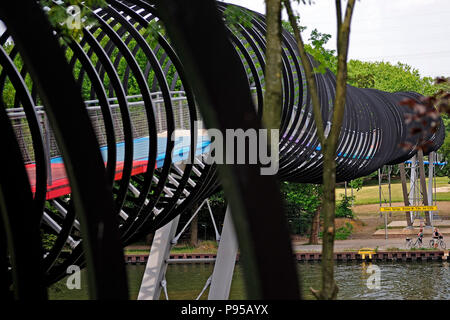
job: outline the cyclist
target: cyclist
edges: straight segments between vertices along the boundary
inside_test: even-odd
[[[423,242],[423,240],[422,242],[424,234],[423,235],[423,230],[421,227],[418,234],[417,233],[418,240],[420,243],[421,245]]]
[[[443,237],[441,233],[439,231],[437,227],[435,227],[432,235],[433,243],[435,248],[437,248],[439,241],[439,239],[442,239]]]

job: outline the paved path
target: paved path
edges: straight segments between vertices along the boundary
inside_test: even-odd
[[[343,251],[351,249],[356,250],[363,248],[371,248],[375,249],[377,247],[381,250],[389,248],[394,248],[405,249],[405,238],[395,238],[391,239],[364,239],[342,240],[336,240],[334,248],[335,251]],[[321,252],[322,244],[316,245],[312,245],[302,244],[306,242],[293,241],[293,250],[297,252]],[[144,249],[149,249],[149,246],[130,246],[126,248],[129,250]],[[424,238],[425,244],[428,243],[426,238]]]
[[[397,248],[404,249],[406,243],[404,238],[398,238],[394,239],[365,239],[343,240],[335,240],[334,251],[343,251],[347,249],[355,249],[366,248],[366,247],[375,249],[378,245],[378,249]],[[300,242],[293,242],[293,250],[299,252],[320,252],[322,248],[322,244],[316,245],[305,245]]]

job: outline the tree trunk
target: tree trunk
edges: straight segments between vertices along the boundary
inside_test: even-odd
[[[198,214],[195,216],[191,222],[190,227],[190,245],[196,247],[198,246]]]
[[[336,176],[336,166],[335,157],[345,109],[346,96],[347,66],[347,59],[351,19],[353,11],[355,0],[348,0],[344,21],[342,19],[341,4],[341,0],[336,0],[337,25],[338,37],[337,41],[338,53],[338,60],[335,97],[332,118],[332,125],[323,147],[323,180],[324,190],[322,214],[324,222],[324,226],[322,250],[322,287],[320,292],[314,294],[321,299],[336,299],[338,291],[334,278],[334,262],[333,258],[335,229],[335,198]]]
[[[312,223],[309,241],[309,244],[319,244],[318,239],[320,223],[320,215],[321,207],[319,206],[314,214],[312,219]]]
[[[266,45],[265,88],[263,111],[263,124],[268,129],[279,129],[281,121],[282,93],[282,74],[281,43],[281,0],[266,0],[266,22],[267,26]],[[268,141],[271,142],[271,130],[269,130]]]
[[[335,198],[336,176],[336,168],[334,148],[327,147],[324,151],[323,174],[323,189],[322,211],[323,223],[322,256],[322,287],[319,293],[316,293],[316,297],[320,299],[335,299],[339,291],[334,279],[334,261],[333,257],[334,249],[335,223],[334,225],[335,215]]]
[[[419,165],[420,183],[421,187],[421,191],[423,199],[423,203],[424,207],[429,205],[428,200],[427,187],[426,182],[426,178],[424,166],[423,151],[422,149],[419,149],[417,153]],[[426,211],[425,213],[426,225],[427,226],[431,226],[430,212]]]
[[[322,287],[320,291],[310,288],[315,297],[319,299],[335,299],[337,296],[338,288],[334,280],[334,262],[333,258],[335,226],[334,224],[335,212],[336,163],[335,162],[336,152],[345,108],[346,94],[347,68],[347,62],[350,26],[355,0],[348,0],[344,20],[342,17],[341,0],[336,0],[338,64],[337,68],[336,87],[330,132],[325,138],[323,120],[321,115],[320,104],[315,80],[309,60],[306,54],[303,41],[295,18],[289,0],[283,0],[288,13],[289,19],[293,28],[303,66],[306,74],[306,78],[313,105],[314,123],[315,121],[317,136],[322,146],[323,160],[323,181],[324,189],[322,207],[322,215],[324,222],[324,227],[322,249]]]
[[[146,241],[145,241],[147,245],[151,246],[153,241],[154,235],[154,233],[149,233],[146,237]]]
[[[403,196],[404,200],[404,204],[405,206],[409,206],[410,204],[409,202],[408,191],[406,183],[406,175],[404,163],[400,163],[399,166],[401,179]],[[409,211],[405,213],[406,217],[407,225],[408,227],[412,227],[411,214]]]

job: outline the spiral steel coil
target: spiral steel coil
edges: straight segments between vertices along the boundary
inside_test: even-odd
[[[196,107],[194,95],[187,82],[183,67],[163,30],[158,30],[158,12],[152,5],[140,0],[117,1],[109,0],[108,6],[91,12],[98,24],[83,30],[83,39],[64,45],[67,62],[82,93],[87,112],[103,156],[106,169],[106,179],[113,190],[114,200],[114,212],[119,222],[119,231],[123,245],[127,245],[164,225],[178,215],[184,213],[221,188],[216,175],[216,166],[204,162],[208,153],[207,144],[201,144],[194,123],[202,118]],[[82,221],[77,220],[71,197],[70,179],[45,108],[46,100],[40,93],[40,84],[32,81],[29,72],[32,67],[21,56],[21,47],[15,44],[14,35],[6,22],[6,29],[0,37],[0,80],[3,123],[9,123],[20,151],[34,198],[34,210],[42,209],[42,226],[56,234],[56,242],[45,251],[44,263],[46,275],[45,284],[49,285],[66,275],[65,269],[72,264],[84,265],[81,233]],[[444,128],[441,120],[437,131],[431,132],[426,124],[422,124],[422,131],[414,135],[410,134],[415,124],[405,122],[405,116],[414,112],[398,103],[407,97],[420,102],[420,95],[412,92],[388,93],[373,89],[360,89],[348,85],[345,111],[336,159],[336,181],[347,181],[370,174],[384,165],[400,163],[412,157],[420,141],[429,141],[427,152],[435,151],[443,144]],[[282,73],[283,91],[282,120],[280,130],[280,158],[278,175],[281,180],[310,183],[321,183],[322,167],[321,147],[315,133],[311,101],[294,37],[284,29],[282,35]],[[252,92],[258,116],[262,116],[265,81],[265,19],[263,15],[243,9],[252,25],[227,24],[229,39],[240,57]],[[323,74],[317,73],[315,77],[319,93],[326,136],[330,128],[336,79],[329,69]],[[181,146],[171,139],[174,134],[189,142]],[[229,5],[218,3],[219,11],[224,12]],[[188,156],[195,160],[191,163],[183,163]],[[90,162],[90,154],[86,150],[85,161]],[[411,147],[401,149],[407,142]],[[62,109],[66,101],[60,101]]]

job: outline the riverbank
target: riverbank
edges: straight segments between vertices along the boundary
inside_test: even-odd
[[[360,250],[350,249],[352,250],[335,251],[333,255],[335,261],[342,261],[347,262],[351,261],[384,262],[398,261],[401,262],[424,261],[450,261],[449,251],[424,249],[398,250],[394,249],[390,250]],[[201,254],[191,255],[183,254],[185,255],[171,255],[167,262],[170,264],[205,264],[215,263],[216,255]],[[300,262],[317,262],[322,260],[322,256],[320,251],[295,252],[295,259]],[[125,262],[132,265],[141,264],[147,264],[148,255],[125,255]],[[238,254],[235,261],[239,261],[239,256]]]
[[[362,248],[369,248],[386,251],[406,251],[406,240],[397,238],[393,239],[374,239],[359,239],[339,240],[335,240],[334,245],[334,251],[356,251]],[[322,244],[313,245],[305,244],[303,240],[293,240],[292,245],[294,253],[313,252],[321,252],[322,248]],[[217,250],[212,250],[208,253],[202,252],[191,252],[185,253],[172,251],[170,255],[173,259],[177,259],[180,257],[190,258],[198,256],[198,257],[205,258],[215,257]],[[129,251],[125,251],[125,256],[131,256],[135,255],[140,256],[148,256],[150,248],[151,247],[139,246],[142,251],[138,251],[132,246],[128,247],[129,248],[133,248]]]
[[[407,249],[405,239],[393,238],[395,239],[362,239],[336,240],[334,244],[334,259],[337,261],[361,261],[365,260],[370,261],[438,261],[450,261],[448,250],[439,250],[428,248],[414,249]],[[313,245],[305,244],[302,241],[294,240],[292,243],[292,248],[297,261],[321,261],[322,244]],[[209,253],[191,252],[185,253],[175,252],[171,252],[168,262],[172,264],[175,263],[214,263],[216,256],[216,251],[213,250]],[[125,261],[128,264],[143,264],[147,263],[149,247],[146,252],[136,253],[125,253]],[[373,256],[364,255],[358,251],[364,248],[370,248],[373,253]],[[239,261],[239,253],[236,260]],[[270,254],[270,249],[267,253]]]
[[[348,252],[355,252],[362,248],[369,248],[381,252],[396,253],[401,256],[407,252],[429,251],[432,249],[411,250],[407,250],[405,238],[408,237],[415,238],[415,229],[412,235],[406,233],[394,238],[388,234],[389,239],[384,239],[384,231],[385,217],[379,213],[379,204],[366,204],[364,205],[356,205],[352,208],[355,215],[355,219],[336,219],[336,228],[348,222],[352,222],[353,228],[352,233],[347,240],[335,240],[334,247],[335,254],[345,254]],[[172,249],[170,259],[170,263],[192,260],[193,263],[203,260],[209,263],[214,261],[217,250],[217,243],[214,241],[204,241],[199,243],[199,247],[193,247],[186,244],[179,244]],[[151,246],[146,246],[139,245],[125,247],[126,262],[133,264],[146,263]],[[292,236],[292,247],[294,254],[299,255],[313,253],[321,253],[322,248],[322,244],[312,245],[307,244],[309,239],[305,237]],[[439,201],[437,215],[441,219],[446,219],[450,214],[450,201]],[[387,223],[393,226],[405,220],[405,213],[401,212],[393,212],[387,216]],[[427,233],[424,239],[424,244],[427,245],[429,236]],[[392,206],[401,206],[403,203],[393,203]],[[404,259],[415,259],[407,254]],[[395,228],[391,227],[387,230],[392,233]],[[429,258],[421,256],[426,261]],[[313,258],[314,261],[319,258]],[[446,237],[444,234],[444,241]]]

